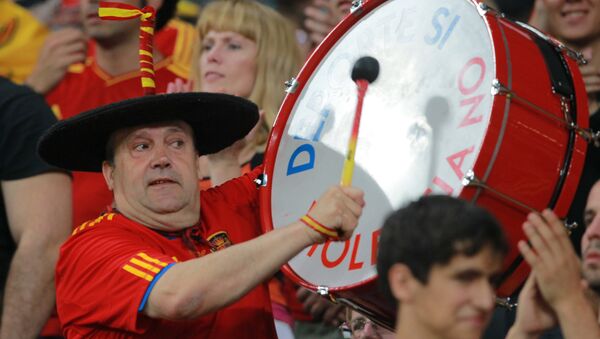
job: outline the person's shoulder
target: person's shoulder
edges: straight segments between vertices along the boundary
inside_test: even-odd
[[[3,102],[7,102],[12,100],[16,97],[22,96],[37,95],[29,86],[17,84],[8,79],[4,77],[0,76],[0,92],[1,94],[0,99]]]
[[[260,166],[247,173],[237,178],[232,179],[218,186],[209,189],[201,192],[201,198],[203,202],[217,202],[224,203],[247,204],[253,204],[257,203],[258,193],[258,183],[257,181],[262,174],[263,170],[263,166]]]
[[[0,120],[6,123],[3,127],[20,124],[23,121],[34,122],[40,122],[46,128],[53,124],[56,120],[49,107],[42,96],[34,91],[27,85],[16,84],[6,78],[0,77],[0,112]]]

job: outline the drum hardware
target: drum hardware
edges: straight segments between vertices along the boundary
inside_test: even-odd
[[[493,8],[482,2],[477,5],[478,14],[479,13],[482,17],[484,16],[488,13],[490,13],[499,18],[506,18],[505,14]]]
[[[551,113],[540,107],[530,101],[519,96],[514,92],[503,85],[496,79],[492,83],[492,88],[491,95],[505,94],[507,98],[516,100],[516,101],[524,104],[547,117],[561,123],[570,130],[575,130],[577,134],[587,142],[597,147],[600,147],[600,132],[596,132],[585,128],[579,127],[572,119],[570,112],[570,99],[569,99],[561,95],[561,109],[566,118],[562,119],[557,117]]]
[[[540,31],[538,29],[523,22],[510,20],[514,23],[527,30],[554,46],[559,53],[564,51],[566,55],[576,61],[579,65],[583,65],[587,64],[587,60],[583,57],[583,54],[572,49],[566,46],[558,40],[552,38]]]
[[[362,0],[354,0],[350,9],[350,13],[354,15],[359,15],[362,11],[364,3],[364,1]]]
[[[285,92],[291,94],[295,93],[296,90],[299,85],[299,83],[295,77],[292,77],[292,78],[284,83],[285,87]]]
[[[496,297],[496,304],[509,310],[512,310],[518,306],[518,303],[516,302],[511,302],[511,298],[509,297],[502,298],[500,297]]]
[[[507,195],[496,190],[480,180],[475,174],[473,170],[468,170],[464,176],[462,181],[462,185],[466,187],[476,187],[488,190],[493,194],[499,197],[520,207],[531,212],[539,212],[531,207]]]
[[[255,179],[254,180],[255,184],[259,187],[266,187],[268,183],[268,176],[266,173],[262,173]]]
[[[337,301],[335,297],[331,294],[329,292],[329,287],[325,286],[317,286],[316,293],[321,296],[324,297],[328,298],[331,302],[336,303],[337,303]]]
[[[462,182],[463,186],[468,187],[472,186],[480,188],[485,189],[498,196],[531,212],[540,213],[539,211],[515,199],[492,188],[486,184],[481,181],[475,174],[473,170],[468,170],[464,177]],[[573,222],[571,223],[566,220],[563,221],[565,228],[569,234],[578,227],[578,222]]]
[[[573,230],[574,230],[578,227],[578,223],[576,222],[569,223],[566,219],[564,222],[564,226],[566,229],[569,235],[571,234]]]

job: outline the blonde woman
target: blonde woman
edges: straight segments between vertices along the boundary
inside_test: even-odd
[[[263,112],[261,123],[248,136],[227,150],[203,159],[201,169],[203,178],[210,178],[212,185],[217,185],[241,174],[244,166],[255,167],[262,162],[262,155],[269,132],[284,96],[283,83],[297,73],[303,61],[292,25],[281,15],[270,8],[253,1],[245,0],[228,0],[212,2],[204,8],[197,23],[197,30],[200,42],[195,51],[192,76],[195,90],[207,92],[223,92],[244,97],[256,103]],[[210,186],[205,179],[203,186]]]
[[[212,2],[203,9],[197,23],[197,31],[200,43],[196,48],[193,59],[192,76],[195,90],[206,92],[222,92],[244,97],[254,102],[261,108],[262,117],[257,126],[244,138],[225,150],[215,154],[201,158],[200,176],[205,179],[201,181],[201,187],[206,188],[223,183],[261,164],[268,135],[284,96],[284,82],[297,73],[303,61],[302,56],[292,25],[284,17],[268,7],[251,0],[227,0]],[[279,279],[273,278],[269,285],[276,328],[279,338],[293,338],[292,328],[293,322]]]

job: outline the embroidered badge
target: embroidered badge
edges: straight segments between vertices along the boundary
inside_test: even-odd
[[[232,243],[226,231],[221,231],[210,235],[207,239],[207,240],[211,246],[211,251],[213,252],[224,249],[232,245]]]

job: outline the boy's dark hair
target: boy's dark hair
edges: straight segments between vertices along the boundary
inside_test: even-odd
[[[380,237],[377,265],[380,286],[389,300],[395,300],[391,294],[387,277],[387,273],[391,266],[397,263],[403,263],[409,267],[413,276],[423,283],[427,283],[430,270],[434,264],[445,265],[456,255],[461,254],[469,257],[475,255],[488,246],[496,253],[505,255],[508,249],[506,238],[500,226],[493,216],[485,210],[468,202],[453,197],[437,195],[423,197],[392,213],[385,222]]]

